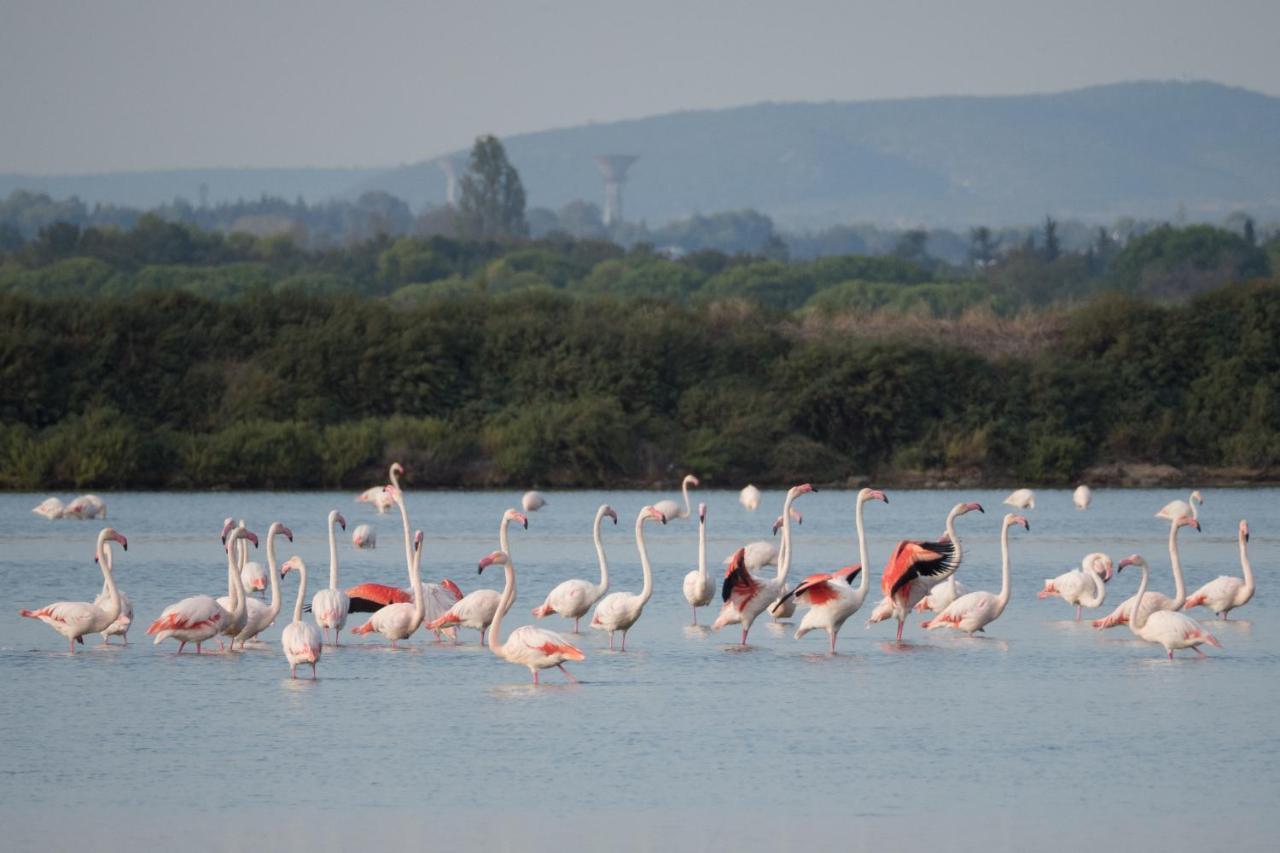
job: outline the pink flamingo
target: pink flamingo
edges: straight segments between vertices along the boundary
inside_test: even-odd
[[[409,575],[413,594],[413,603],[401,602],[389,604],[375,612],[366,623],[352,630],[353,635],[363,635],[376,632],[388,637],[392,648],[396,648],[397,641],[411,636],[423,622],[424,612],[424,598],[420,574],[420,561],[423,538],[422,530],[414,532],[412,556]]]
[[[202,643],[217,635],[228,614],[212,596],[199,595],[186,598],[164,609],[160,617],[150,625],[146,634],[155,636],[154,644],[158,644],[171,637],[181,642],[177,653],[181,654],[187,643],[194,642],[197,646],[197,654],[202,653]],[[233,546],[240,536],[246,536],[257,545],[256,536],[243,528],[233,528],[228,537],[227,554],[228,566],[227,570],[229,582],[238,582]]]
[[[579,633],[580,618],[607,592],[609,583],[607,559],[601,534],[602,521],[606,517],[610,517],[616,527],[618,515],[610,505],[602,504],[597,510],[593,523],[593,540],[597,554],[601,580],[598,585],[584,579],[566,580],[555,587],[547,596],[543,604],[533,609],[532,614],[540,619],[553,613],[574,620],[573,634]]]
[[[499,605],[501,596],[495,589],[477,589],[463,596],[453,603],[446,612],[429,622],[426,627],[433,632],[459,627],[474,628],[480,630],[480,643],[482,647],[485,642],[485,632],[492,621]],[[500,550],[510,554],[508,528],[511,521],[519,521],[525,530],[528,526],[527,516],[514,509],[506,509],[500,521],[499,538]]]
[[[942,540],[934,542],[900,541],[883,572],[881,582],[882,593],[898,623],[896,641],[900,643],[906,618],[913,608],[932,588],[952,575],[959,566],[962,558],[962,546],[955,532],[954,522],[957,517],[972,511],[985,512],[979,503],[959,503],[953,507],[946,519],[946,534]]]
[[[1255,590],[1255,582],[1247,551],[1247,545],[1249,538],[1249,529],[1246,520],[1240,520],[1238,529],[1239,550],[1243,579],[1232,576],[1221,576],[1203,586],[1186,599],[1184,610],[1205,604],[1223,620],[1227,620],[1229,611],[1250,602]]]
[[[527,666],[533,677],[533,684],[538,685],[540,670],[556,666],[572,681],[578,681],[563,666],[564,661],[581,661],[585,659],[584,653],[562,635],[532,626],[522,626],[514,630],[504,642],[501,638],[501,622],[504,614],[514,603],[516,592],[514,567],[508,555],[501,551],[495,551],[479,561],[478,574],[490,565],[502,565],[505,572],[505,583],[499,606],[489,627],[488,638],[490,648],[497,657],[510,663]]]
[[[1206,657],[1198,646],[1205,643],[1221,648],[1221,643],[1195,620],[1183,613],[1166,610],[1147,611],[1139,605],[1146,590],[1149,575],[1147,562],[1140,556],[1136,554],[1121,560],[1118,571],[1129,565],[1138,565],[1143,573],[1137,595],[1132,600],[1129,627],[1134,634],[1144,640],[1162,645],[1165,649],[1169,659],[1173,660],[1173,650],[1192,647],[1201,657]],[[1181,520],[1196,521],[1188,516],[1182,516]]]
[[[1009,528],[1018,523],[1029,531],[1029,524],[1026,518],[1009,512],[1003,518],[1001,531],[1002,583],[999,594],[982,591],[971,592],[956,599],[935,617],[922,623],[920,627],[930,630],[947,627],[962,631],[971,636],[1001,616],[1009,601],[1010,592]]]
[[[281,637],[281,649],[291,667],[291,679],[296,678],[296,666],[300,663],[309,663],[312,669],[312,680],[316,680],[316,665],[323,652],[323,639],[321,631],[316,625],[302,621],[302,615],[307,583],[307,570],[304,562],[299,556],[292,556],[284,565],[285,572],[295,568],[300,574],[300,582],[292,622],[284,628]]]
[[[74,654],[76,642],[83,644],[83,638],[86,634],[103,632],[114,623],[120,614],[121,600],[112,575],[112,564],[110,558],[104,555],[104,546],[107,541],[117,541],[127,551],[127,539],[110,527],[101,529],[97,539],[95,555],[109,593],[109,599],[105,607],[86,602],[56,602],[34,610],[23,609],[19,611],[21,616],[36,619],[48,625],[68,640],[70,652]]]
[[[1083,607],[1095,608],[1101,605],[1105,599],[1106,589],[1105,585],[1113,576],[1111,559],[1105,553],[1093,552],[1082,558],[1082,569],[1069,571],[1051,579],[1044,579],[1044,587],[1037,595],[1038,600],[1059,596],[1066,602],[1075,606],[1075,621],[1080,621]]]
[[[1175,594],[1173,599],[1159,592],[1147,591],[1141,599],[1141,609],[1148,613],[1158,610],[1166,610],[1175,611],[1181,609],[1185,601],[1185,589],[1183,575],[1177,541],[1177,535],[1180,528],[1186,525],[1200,531],[1200,522],[1190,515],[1175,515],[1171,521],[1168,544],[1175,585]],[[1111,614],[1101,619],[1094,620],[1091,624],[1095,629],[1105,629],[1128,623],[1132,613],[1132,606],[1137,599],[1135,595],[1121,603]]]
[[[652,520],[667,524],[667,518],[653,506],[645,506],[639,512],[635,527],[635,536],[641,562],[643,581],[641,593],[613,592],[597,603],[590,625],[592,629],[608,631],[610,647],[612,651],[615,631],[622,631],[621,651],[625,651],[627,632],[638,620],[652,594],[652,570],[643,536],[643,523]]]

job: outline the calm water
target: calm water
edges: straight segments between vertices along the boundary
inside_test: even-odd
[[[1272,850],[1280,833],[1280,743],[1274,731],[1280,696],[1280,625],[1270,568],[1280,563],[1280,494],[1260,489],[1206,491],[1202,532],[1180,534],[1189,589],[1223,572],[1238,574],[1236,523],[1248,517],[1260,592],[1232,624],[1211,624],[1226,648],[1172,662],[1122,629],[1101,633],[1071,621],[1067,604],[1034,599],[1042,579],[1074,567],[1088,550],[1149,556],[1154,588],[1170,591],[1165,524],[1150,516],[1177,492],[1099,491],[1089,512],[1075,512],[1067,492],[1041,491],[1028,533],[1012,530],[1013,601],[985,640],[922,632],[913,618],[902,647],[892,644],[892,621],[864,630],[865,611],[847,622],[836,658],[827,657],[823,632],[795,642],[790,631],[758,620],[747,652],[733,649],[736,625],[717,635],[691,630],[680,582],[696,561],[696,520],[648,528],[656,590],[623,655],[609,653],[599,631],[581,637],[587,660],[569,668],[585,683],[569,686],[555,669],[533,690],[526,672],[479,650],[472,630],[457,647],[415,640],[396,652],[360,638],[322,657],[319,682],[291,681],[277,642],[297,590],[293,574],[285,580],[285,608],[262,649],[198,658],[151,645],[144,628],[166,604],[190,594],[225,594],[225,564],[216,537],[225,515],[244,516],[259,534],[278,518],[297,534],[279,555],[301,554],[321,584],[327,580],[325,514],[331,507],[378,528],[379,550],[359,553],[341,540],[341,585],[370,580],[406,585],[398,519],[353,503],[352,494],[107,494],[111,523],[130,538],[115,574],[135,606],[130,647],[88,645],[71,657],[61,636],[15,611],[57,600],[91,600],[101,584],[91,553],[99,522],[47,521],[29,513],[42,495],[0,495],[0,736],[0,815],[11,849],[61,849],[94,832],[94,850],[119,850],[189,842],[196,831],[206,849],[250,849],[268,833],[273,848],[339,850],[373,843],[384,849],[811,849],[815,848],[1071,850],[1118,842],[1123,849]],[[668,494],[575,492],[549,494],[551,504],[511,534],[520,592],[507,627],[534,622],[529,612],[559,580],[597,575],[589,528],[597,504],[607,500],[622,518],[604,531],[614,589],[638,591],[641,577],[632,531],[639,506]],[[895,540],[937,535],[949,506],[961,499],[982,501],[989,513],[959,519],[967,555],[960,575],[971,588],[998,590],[1000,494],[977,491],[890,492],[891,504],[865,508],[874,582]],[[411,520],[427,532],[423,576],[498,586],[502,575],[476,577],[476,560],[496,547],[497,521],[516,493],[407,493]],[[856,561],[850,492],[825,492],[801,497],[792,578]],[[782,494],[769,492],[759,513],[742,511],[733,492],[704,492],[712,569],[739,543],[766,535]],[[1139,576],[1127,571],[1110,585],[1105,612],[1136,589]]]

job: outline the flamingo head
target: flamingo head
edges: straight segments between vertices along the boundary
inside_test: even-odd
[[[1182,526],[1193,527],[1197,532],[1201,532],[1201,526],[1198,520],[1190,516],[1181,516],[1175,523],[1175,529]]]
[[[228,534],[235,526],[234,518],[228,517],[224,519],[224,524],[221,530],[220,537],[223,543],[225,544]]]
[[[705,523],[706,515],[706,503],[699,503],[698,508],[699,522],[703,524]]]
[[[281,567],[281,576],[287,575],[291,571],[300,571],[304,568],[304,564],[300,556],[295,555],[289,558]]]
[[[665,525],[667,520],[663,513],[652,506],[644,506],[640,512],[640,520],[655,520]]]
[[[245,539],[253,544],[256,549],[259,545],[259,539],[255,533],[245,528],[239,528],[239,537]]]
[[[415,551],[419,551],[423,545],[424,535],[421,530],[417,530],[414,535],[413,544],[413,548]]]
[[[803,515],[797,510],[793,508],[789,511],[791,519],[798,525],[803,525]],[[784,520],[780,515],[775,521],[772,530],[773,534],[776,535],[779,529],[783,526]]]
[[[618,523],[618,517],[616,511],[610,506],[606,505],[603,509],[603,516],[610,517],[615,525]]]
[[[858,501],[878,500],[888,504],[889,500],[884,492],[876,489],[865,488],[859,491]]]
[[[1114,575],[1112,562],[1111,558],[1104,554],[1101,554],[1094,559],[1093,563],[1096,571],[1100,567],[1104,583],[1112,579]]]
[[[970,502],[961,505],[957,514],[958,515],[966,514],[973,511],[977,511],[985,514],[985,511],[981,504],[976,502]]]
[[[1011,526],[1020,524],[1029,532],[1029,521],[1023,516],[1010,513],[1005,516],[1004,522],[1005,526]]]
[[[699,478],[691,474],[683,477],[682,486],[687,485],[695,487],[701,486]]]
[[[500,565],[506,567],[510,562],[509,557],[504,551],[494,551],[480,560],[478,564],[478,574],[482,573],[485,568],[490,565]]]
[[[527,516],[519,511],[512,509],[508,509],[504,514],[504,518],[520,522],[523,528],[527,530],[528,526]]]
[[[344,532],[348,523],[345,518],[341,513],[336,510],[332,510],[329,515],[329,525],[338,524]]]
[[[292,543],[294,537],[291,529],[279,522],[274,522],[268,536],[279,534],[277,535],[284,535]]]
[[[1239,535],[1243,541],[1247,543],[1249,540],[1249,530],[1247,521],[1241,520],[1239,524]]]
[[[104,537],[104,543],[107,541],[115,541],[119,543],[126,552],[128,549],[127,538],[122,534],[118,533],[114,528],[107,528]]]
[[[817,490],[811,483],[805,483],[793,487],[788,491],[788,496],[793,498],[811,492],[816,492]]]
[[[1199,490],[1194,490],[1191,494],[1189,499],[1194,502],[1203,506],[1204,500]]]
[[[745,569],[745,547],[736,550],[730,558],[726,569],[725,576],[727,577],[731,575],[736,571]]]
[[[392,477],[399,477],[404,475],[404,467],[398,462],[393,462],[390,467],[389,472]]]
[[[1137,554],[1133,554],[1122,559],[1116,568],[1117,574],[1126,567],[1132,565],[1136,565],[1144,567],[1148,565],[1144,558]]]

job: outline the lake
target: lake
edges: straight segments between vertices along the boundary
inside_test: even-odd
[[[1000,491],[895,491],[864,509],[874,584],[865,609],[847,622],[832,658],[821,630],[795,642],[790,627],[757,620],[747,650],[736,649],[737,626],[715,635],[691,628],[681,580],[696,564],[696,501],[706,501],[711,571],[740,543],[768,536],[783,494],[768,491],[758,513],[742,510],[735,492],[696,490],[694,518],[645,528],[655,571],[655,593],[622,653],[607,652],[607,636],[584,628],[577,686],[552,669],[534,689],[527,670],[495,659],[464,629],[457,646],[411,638],[399,651],[348,631],[368,617],[352,613],[340,649],[326,648],[316,682],[291,680],[277,641],[293,607],[297,576],[285,578],[283,612],[259,649],[177,657],[174,641],[154,647],[144,629],[167,604],[194,593],[225,594],[225,561],[217,539],[224,516],[242,517],[262,536],[273,519],[291,526],[296,542],[279,541],[278,556],[303,555],[312,576],[307,598],[327,580],[326,512],[337,507],[350,523],[340,543],[342,587],[368,580],[407,586],[398,515],[379,515],[348,493],[106,494],[110,524],[129,537],[129,552],[116,551],[116,577],[136,608],[130,646],[101,646],[95,634],[71,656],[62,637],[16,610],[60,600],[92,600],[102,584],[92,552],[100,521],[47,521],[29,512],[45,494],[0,494],[0,592],[8,606],[0,624],[0,814],[11,849],[62,849],[93,833],[95,851],[191,844],[217,849],[556,850],[788,850],[841,848],[907,850],[1077,850],[1103,844],[1129,849],[1272,851],[1280,834],[1280,744],[1274,724],[1280,692],[1280,618],[1270,586],[1280,553],[1280,493],[1273,489],[1205,490],[1201,531],[1179,534],[1189,591],[1221,573],[1238,574],[1236,522],[1247,517],[1260,592],[1227,624],[1195,609],[1224,645],[1202,660],[1185,650],[1172,662],[1122,628],[1096,632],[1060,600],[1035,600],[1043,579],[1076,567],[1085,552],[1143,553],[1152,564],[1152,588],[1171,593],[1166,523],[1151,515],[1181,491],[1098,490],[1087,513],[1074,510],[1069,491],[1040,490],[1028,532],[1012,529],[1013,599],[980,640],[908,625],[903,646],[893,644],[893,621],[863,629],[889,551],[898,539],[936,537],[952,503],[977,499],[988,511],[958,519],[966,554],[959,576],[972,589],[999,589]],[[597,505],[608,501],[621,517],[604,531],[613,590],[638,591],[642,582],[632,529],[640,506],[679,493],[549,492],[549,505],[510,533],[520,595],[503,629],[536,622],[528,612],[562,579],[598,576],[589,528]],[[517,492],[406,492],[412,524],[425,530],[423,579],[501,588],[501,572],[475,573],[477,560],[495,548],[501,510],[519,504]],[[799,498],[791,580],[857,561],[852,491],[824,491]],[[1100,616],[1137,589],[1136,569],[1113,580]],[[378,529],[378,550],[354,551],[349,531],[365,521]],[[539,624],[568,633],[572,625],[553,616]]]

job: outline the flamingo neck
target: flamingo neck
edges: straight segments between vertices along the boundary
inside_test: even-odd
[[[328,536],[330,565],[329,580],[329,589],[334,590],[338,589],[338,568],[339,560],[335,534],[334,530],[336,523],[336,512],[329,513]]]
[[[307,583],[307,570],[305,564],[300,560],[297,561],[300,580],[293,616],[293,623],[300,623],[302,620],[303,604],[305,598]]]
[[[698,557],[698,566],[699,578],[705,583],[708,579],[706,557],[706,539],[705,522],[700,519],[699,526]]]
[[[691,513],[688,477],[682,480],[682,492],[684,504],[684,517],[688,517]]]
[[[643,536],[643,526],[648,517],[646,514],[641,514],[637,519],[635,531],[635,536],[641,562],[643,579],[643,585],[639,598],[639,602],[642,606],[650,599],[652,592],[652,571]]]
[[[1244,581],[1244,594],[1246,598],[1252,596],[1255,589],[1255,583],[1253,574],[1247,551],[1247,542],[1245,537],[1242,532],[1239,536],[1239,543],[1240,559]]]
[[[1080,602],[1082,606],[1093,608],[1100,606],[1105,598],[1105,583],[1102,573],[1097,570],[1097,560],[1091,562],[1085,573],[1086,577],[1091,583],[1093,587],[1093,597],[1082,596]]]
[[[858,540],[858,547],[861,569],[859,583],[857,590],[857,599],[859,608],[867,593],[869,586],[869,569],[867,548],[865,538],[863,514],[864,505],[867,500],[860,495],[856,502],[855,511],[855,524]]]
[[[1180,610],[1185,602],[1185,589],[1177,541],[1177,535],[1180,526],[1176,520],[1172,523],[1169,538],[1169,550],[1172,570],[1175,586],[1175,597],[1170,609],[1174,611]]]
[[[1138,591],[1134,597],[1129,620],[1129,625],[1133,633],[1137,634],[1146,623],[1147,617],[1141,606],[1142,599],[1147,589],[1148,583],[1148,569],[1145,563],[1139,563],[1141,571],[1141,579]]]
[[[955,559],[955,563],[958,569],[962,559],[962,546],[960,541],[957,536],[954,523],[959,514],[961,514],[962,506],[958,505],[951,510],[946,519],[945,529],[952,544],[954,549]]]
[[[1002,526],[1001,541],[1002,567],[1002,583],[1001,590],[997,598],[997,609],[996,616],[1000,615],[1007,605],[1010,598],[1011,584],[1009,548],[1009,530],[1011,525],[1006,524]],[[954,574],[951,581],[954,585]]]
[[[791,557],[791,509],[795,496],[790,490],[785,500],[782,515],[783,520],[782,545],[775,581],[780,588],[784,583],[789,571]]]
[[[411,564],[410,581],[414,599],[414,617],[411,624],[410,634],[417,630],[423,620],[425,613],[425,597],[420,572],[420,564],[422,552],[421,545],[415,549]]]
[[[1198,520],[1198,505],[1199,501],[1194,491],[1188,499],[1188,505],[1190,506],[1192,518]]]
[[[411,573],[413,570],[413,551],[411,541],[411,534],[409,521],[407,515],[407,510],[403,499],[403,495],[397,485],[395,495],[395,502],[398,508],[402,518],[406,564]],[[395,480],[393,477],[393,485],[395,485]]]
[[[103,574],[104,584],[104,590],[109,596],[107,607],[103,608],[108,618],[108,625],[115,621],[123,607],[119,592],[114,581],[112,570],[112,560],[109,547],[106,543],[106,537],[100,534],[98,540],[96,551],[100,568]]]
[[[508,554],[508,562],[504,565],[505,581],[498,608],[493,620],[490,624],[488,634],[488,645],[495,655],[502,659],[506,659],[503,646],[500,640],[501,620],[514,601],[516,590],[514,570]]]
[[[241,595],[243,591],[241,576],[243,562],[240,547],[240,527],[231,532],[227,548],[228,572],[228,594],[231,599],[232,615],[238,618],[242,611],[243,603]]]
[[[510,555],[508,532],[509,524],[511,519],[508,513],[504,512],[500,525],[499,536],[500,550]]]
[[[271,592],[271,602],[269,608],[269,616],[268,625],[276,618],[281,608],[280,582],[279,573],[277,566],[274,542],[278,530],[274,524],[272,529],[268,533],[266,551]]]
[[[600,571],[600,581],[598,589],[598,596],[602,596],[608,588],[608,567],[606,555],[603,544],[601,531],[602,521],[604,514],[603,507],[597,513],[594,521],[593,536],[595,548],[597,553]]]

